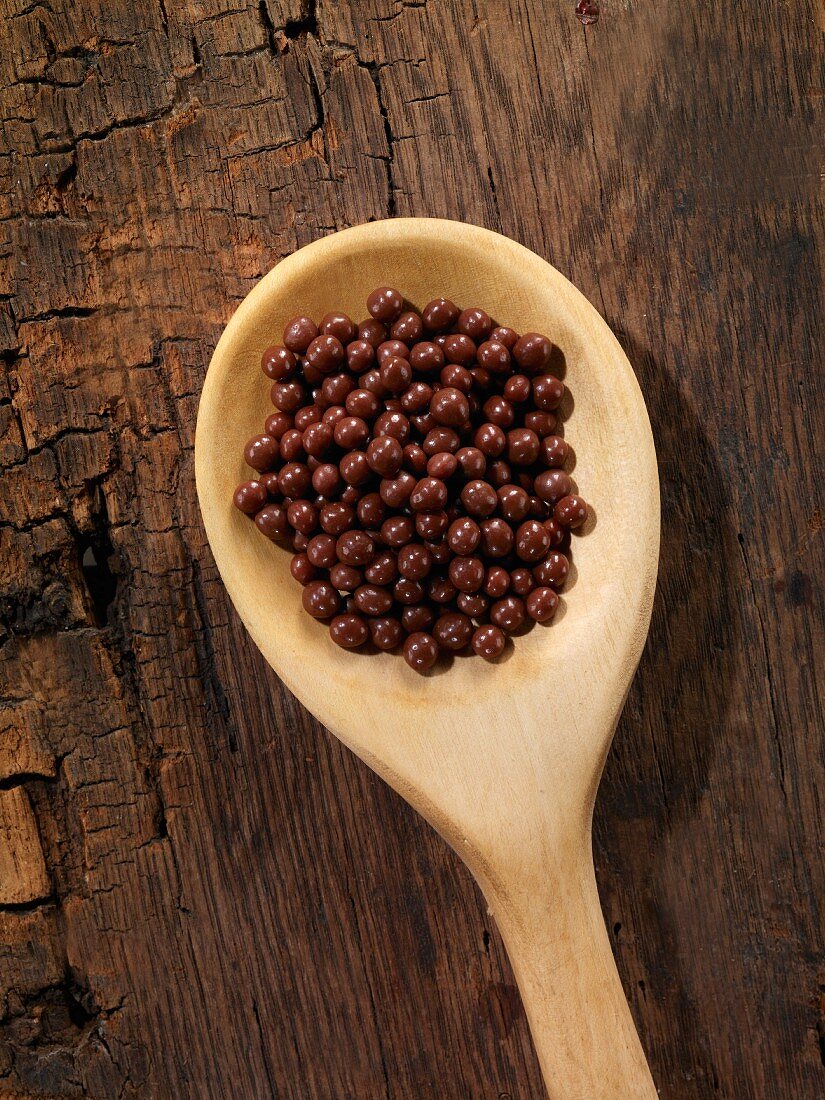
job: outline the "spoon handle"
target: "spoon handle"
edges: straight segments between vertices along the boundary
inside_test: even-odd
[[[517,888],[486,889],[517,980],[548,1091],[551,1100],[656,1100],[658,1095],[624,995],[601,912],[591,854],[588,850],[572,864],[546,868],[529,883],[521,882]]]

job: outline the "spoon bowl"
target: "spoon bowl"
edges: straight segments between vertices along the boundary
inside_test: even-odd
[[[195,455],[198,496],[211,549],[235,608],[266,660],[307,709],[424,815],[466,862],[488,900],[509,952],[551,1097],[654,1097],[656,1093],[620,986],[598,901],[591,852],[592,809],[602,768],[648,629],[657,569],[659,538],[658,474],[650,424],[638,384],[622,349],[596,310],[559,272],[523,246],[478,226],[433,219],[394,219],[341,231],[303,248],[277,265],[243,301],[218,342],[205,382],[198,414]],[[460,659],[422,678],[397,654],[364,655],[339,649],[325,628],[304,613],[287,552],[268,541],[231,503],[235,485],[249,477],[242,449],[270,412],[269,383],[259,369],[261,355],[297,312],[318,318],[333,308],[360,320],[368,293],[377,285],[393,285],[420,308],[436,295],[483,308],[500,323],[521,331],[545,331],[565,357],[565,382],[576,404],[564,431],[576,454],[575,478],[593,513],[582,536],[572,539],[577,581],[564,595],[555,623],[517,637],[507,659],[492,665],[477,659]]]

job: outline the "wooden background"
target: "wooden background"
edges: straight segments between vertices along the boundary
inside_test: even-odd
[[[814,663],[823,656],[822,438],[823,6],[794,0],[603,0],[601,22],[584,32],[569,0],[369,0],[359,3],[221,0],[2,0],[3,154],[0,158],[0,700],[0,1096],[516,1100],[543,1095],[537,1064],[503,949],[468,874],[437,837],[287,695],[239,628],[204,541],[193,488],[192,441],[199,390],[213,346],[237,303],[280,257],[327,232],[372,218],[412,214],[462,218],[509,234],[555,263],[593,300],[628,351],[649,404],[662,467],[663,535],[660,583],[650,640],[607,766],[596,815],[595,851],[603,903],[625,989],[663,1098],[812,1100],[825,1094],[825,963],[823,959],[823,721]]]

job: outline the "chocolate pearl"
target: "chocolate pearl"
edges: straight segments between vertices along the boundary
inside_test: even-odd
[[[279,345],[275,345],[266,349],[261,360],[261,367],[265,375],[273,380],[282,381],[292,377],[297,367],[297,361],[295,355],[286,347]]]
[[[458,462],[454,454],[447,452],[442,452],[432,455],[427,462],[427,472],[430,477],[437,478],[444,481],[453,475],[458,470]]]
[[[304,354],[312,341],[318,334],[318,328],[310,318],[305,316],[296,316],[288,323],[283,332],[283,343],[286,348],[293,353]]]
[[[469,308],[461,311],[456,321],[455,326],[458,332],[471,338],[474,342],[479,343],[486,340],[493,326],[491,319],[485,311],[479,308]]]
[[[297,411],[294,418],[294,427],[302,433],[311,425],[321,421],[322,411],[316,404],[305,406]]]
[[[416,531],[423,539],[431,541],[438,539],[444,534],[449,524],[449,520],[445,511],[426,511],[417,513],[415,520]]]
[[[386,586],[394,582],[398,576],[397,558],[393,552],[384,552],[377,555],[365,570],[365,576],[368,581],[373,584]]]
[[[477,619],[486,614],[489,606],[489,601],[487,597],[479,593],[459,593],[456,599],[456,603],[460,611],[471,617]]]
[[[401,471],[395,479],[382,479],[378,489],[383,501],[391,508],[400,508],[407,503],[416,483],[416,479],[405,471]]]
[[[347,344],[345,351],[348,366],[350,370],[357,374],[361,374],[371,367],[375,359],[375,351],[371,344],[365,340],[357,339]]]
[[[543,439],[541,443],[540,454],[541,461],[549,469],[559,469],[563,467],[570,456],[570,445],[561,437],[554,434]]]
[[[496,566],[491,566],[486,571],[483,585],[484,591],[487,595],[495,599],[499,599],[506,594],[510,586],[510,575],[504,567]]]
[[[338,592],[330,583],[320,580],[315,580],[305,586],[302,595],[302,604],[304,609],[308,614],[317,619],[329,618],[337,613],[340,608],[340,598]]]
[[[544,560],[538,563],[533,569],[533,575],[537,583],[542,586],[551,586],[559,589],[564,583],[569,573],[569,561],[565,555],[556,551],[551,551]]]
[[[430,404],[430,412],[439,424],[453,428],[461,427],[467,422],[470,412],[467,396],[460,390],[452,387],[444,387],[433,394]]]
[[[524,428],[519,428],[509,431],[507,437],[508,459],[511,464],[522,466],[528,466],[533,464],[539,456],[540,442],[538,435],[530,429]]]
[[[500,657],[505,649],[506,641],[505,635],[497,626],[489,624],[477,628],[472,637],[472,646],[475,653],[487,661],[494,661]]]
[[[473,632],[473,624],[466,614],[451,612],[445,612],[436,621],[432,628],[433,635],[441,648],[450,652],[459,652],[467,647]]]
[[[413,670],[422,673],[428,671],[436,662],[438,655],[438,646],[435,640],[430,634],[419,631],[409,635],[404,643],[403,650],[404,659]]]
[[[278,476],[278,486],[284,496],[293,499],[307,497],[311,484],[311,476],[307,467],[303,464],[295,462],[289,462],[280,469]]]
[[[462,447],[456,453],[456,458],[463,473],[466,477],[474,479],[481,478],[485,474],[487,465],[486,458],[483,453],[477,447]]]
[[[330,580],[336,589],[343,591],[352,592],[360,586],[363,582],[363,575],[361,571],[355,567],[338,562],[330,569],[329,574]]]
[[[368,464],[375,473],[384,478],[393,478],[400,469],[403,457],[403,450],[398,440],[390,436],[381,436],[370,441],[367,447],[366,454]]]
[[[433,564],[432,554],[426,546],[420,543],[411,543],[401,548],[398,554],[398,568],[401,575],[407,579],[418,581],[426,577],[431,571]]]
[[[543,524],[549,535],[551,540],[551,547],[557,547],[561,545],[568,536],[566,529],[561,526],[555,519],[550,518],[543,520]]]
[[[233,499],[236,508],[247,515],[254,515],[267,504],[268,494],[266,487],[260,481],[247,481],[239,485],[235,491]]]
[[[417,444],[407,444],[403,449],[403,464],[408,471],[418,477],[423,475],[427,470],[428,459],[426,454],[422,448]]]
[[[357,514],[359,522],[365,529],[374,530],[378,529],[386,517],[387,509],[379,494],[375,492],[366,494],[357,503]]]
[[[422,341],[415,344],[410,351],[409,356],[410,364],[415,372],[427,374],[433,374],[441,370],[445,362],[445,352],[436,342]]]
[[[399,645],[403,636],[403,630],[399,621],[391,617],[382,617],[368,620],[368,624],[372,642],[380,651],[390,651]]]
[[[504,374],[509,372],[511,368],[511,356],[509,351],[503,344],[487,340],[479,345],[477,353],[477,359],[479,366],[493,374]]]
[[[428,595],[431,600],[439,604],[445,604],[450,602],[456,598],[458,594],[457,590],[448,577],[442,576],[435,576],[430,579],[428,586]]]
[[[512,350],[519,338],[518,334],[513,329],[506,327],[498,326],[493,329],[489,336],[489,341],[499,343],[504,345],[508,350]]]
[[[366,642],[369,636],[369,630],[365,621],[360,615],[353,613],[346,613],[335,617],[331,620],[329,630],[332,640],[338,645],[346,649],[358,648]]]
[[[480,367],[473,367],[470,372],[473,378],[475,386],[482,391],[486,391],[490,389],[492,384],[492,374],[486,368]]]
[[[512,528],[502,519],[493,518],[482,521],[480,525],[481,537],[481,551],[486,557],[498,558],[506,556],[512,550],[514,539]]]
[[[389,395],[381,379],[380,370],[377,368],[373,368],[360,376],[358,382],[360,387],[371,392],[380,398],[385,398]]]
[[[550,469],[541,473],[535,478],[534,487],[535,494],[542,500],[553,505],[563,497],[570,495],[573,488],[572,480],[567,473],[560,469]]]
[[[390,516],[382,523],[379,534],[380,540],[387,546],[397,549],[403,547],[411,541],[414,535],[414,523],[408,516]]]
[[[410,507],[417,512],[431,512],[443,509],[447,502],[448,494],[446,485],[437,478],[425,477],[418,481],[409,498]]]
[[[345,351],[343,343],[334,335],[323,334],[316,337],[310,344],[306,353],[307,362],[323,375],[330,375],[343,364],[345,357]]]
[[[354,596],[354,601],[358,610],[365,614],[372,616],[386,615],[393,605],[392,595],[384,588],[369,583],[356,589]]]
[[[451,300],[443,298],[437,298],[427,303],[422,312],[422,320],[427,330],[431,332],[442,332],[454,326],[459,316],[460,310]]]
[[[515,419],[515,411],[511,403],[502,396],[494,395],[485,400],[482,410],[487,421],[496,425],[503,429],[510,428]]]
[[[468,367],[475,361],[477,350],[475,343],[467,335],[455,334],[447,337],[444,342],[443,355],[447,362],[457,364]]]
[[[285,382],[274,382],[270,390],[270,399],[272,404],[282,412],[294,413],[306,403],[306,392],[299,382],[292,381]]]
[[[381,380],[385,387],[390,393],[401,394],[408,388],[412,379],[412,368],[408,360],[395,356],[386,359],[380,369]]]
[[[457,432],[450,428],[440,426],[432,428],[428,431],[422,443],[422,448],[425,454],[430,457],[434,455],[444,453],[451,454],[459,449],[461,440]]]
[[[310,563],[319,568],[331,568],[337,562],[336,549],[336,540],[330,535],[325,533],[313,536],[309,541],[306,551]]]
[[[403,296],[396,290],[389,287],[379,287],[372,291],[367,299],[367,308],[372,317],[383,324],[390,324],[400,316],[403,308]]]
[[[432,555],[434,566],[440,566],[447,565],[451,559],[452,553],[445,539],[437,541],[430,541],[426,544]]]
[[[344,405],[347,397],[356,387],[356,381],[348,374],[336,374],[325,378],[322,383],[318,401],[328,408]]]
[[[309,583],[317,577],[318,571],[309,560],[304,552],[293,555],[290,564],[290,571],[293,577],[299,584],[304,585]]]
[[[352,417],[358,417],[365,421],[373,419],[380,411],[382,406],[380,400],[376,394],[366,389],[355,389],[347,396],[345,406],[347,414]]]
[[[498,500],[495,490],[490,484],[482,480],[473,480],[464,485],[460,495],[460,499],[469,515],[487,517],[495,511]]]
[[[351,529],[355,520],[355,512],[351,506],[343,502],[332,502],[321,505],[319,516],[320,527],[327,533],[337,537]]]
[[[283,495],[278,485],[278,473],[273,471],[261,475],[260,482],[266,490],[269,499],[277,501],[281,500]]]
[[[333,496],[341,489],[342,481],[338,468],[334,464],[326,463],[321,465],[312,473],[311,482],[313,489],[320,495],[328,498]]]
[[[457,556],[452,559],[449,566],[449,578],[459,591],[472,593],[478,591],[484,582],[485,570],[482,560],[477,557]]]
[[[368,318],[360,323],[358,327],[358,339],[366,342],[375,349],[386,340],[388,335],[386,327],[381,323],[373,318]]]
[[[285,433],[293,427],[293,418],[289,415],[280,411],[269,415],[265,422],[265,434],[266,434],[279,441]]]
[[[254,520],[257,527],[266,537],[272,540],[284,538],[290,532],[286,514],[286,510],[282,505],[273,503],[266,505],[256,513]]]
[[[526,517],[529,506],[529,496],[523,488],[510,484],[506,484],[497,489],[498,503],[499,510],[504,518],[512,522],[520,522]]]
[[[446,364],[440,372],[439,379],[442,386],[454,388],[459,390],[464,394],[469,395],[472,389],[473,383],[473,378],[470,372],[466,368],[456,364]]]
[[[520,525],[516,532],[515,548],[517,556],[525,562],[535,562],[546,556],[550,548],[550,537],[543,524],[536,520],[527,520]]]
[[[393,358],[400,358],[408,360],[410,356],[410,350],[404,343],[398,340],[387,340],[379,346],[376,352],[376,356],[379,367]]]
[[[512,472],[510,466],[502,459],[498,459],[489,464],[486,478],[496,489],[511,482],[512,478]]]
[[[369,427],[363,419],[356,416],[347,416],[338,421],[334,428],[334,440],[337,445],[348,449],[357,448],[366,443],[370,434]]]
[[[514,596],[507,596],[493,604],[490,609],[490,620],[496,626],[509,633],[519,629],[524,623],[526,619],[526,612],[524,602],[521,598]]]
[[[424,599],[425,593],[424,587],[420,582],[404,578],[400,578],[393,587],[393,596],[398,603],[405,606],[409,606],[420,603]]]
[[[410,422],[403,413],[395,411],[382,413],[375,422],[374,433],[376,437],[387,435],[397,439],[403,445],[408,441],[410,430]]]
[[[428,407],[433,393],[432,387],[426,383],[418,381],[411,384],[401,397],[401,405],[404,412],[409,414],[416,413]]]
[[[315,423],[307,427],[302,436],[302,448],[308,455],[320,459],[329,449],[333,441],[333,430],[328,424],[320,423]]]
[[[244,451],[244,458],[248,466],[260,472],[265,472],[272,469],[279,457],[280,449],[278,441],[267,435],[259,435],[250,439],[246,444]]]
[[[481,531],[479,525],[473,520],[468,517],[463,517],[455,520],[450,524],[447,534],[447,542],[450,548],[455,554],[466,557],[475,551],[481,541]]]
[[[340,459],[339,468],[342,477],[347,484],[352,487],[362,487],[368,482],[371,476],[371,471],[367,461],[365,452],[354,449]]]
[[[425,413],[417,414],[410,417],[410,422],[413,427],[420,435],[424,436],[435,427],[437,423],[431,413],[428,411]]]
[[[557,420],[553,413],[546,412],[539,410],[533,410],[525,415],[524,421],[525,427],[529,428],[542,438],[552,435],[556,428]]]
[[[525,371],[532,374],[540,373],[546,369],[550,361],[552,350],[552,343],[547,337],[537,333],[529,332],[520,337],[513,348],[513,356],[520,367]]]
[[[287,511],[288,521],[293,528],[305,535],[311,535],[318,527],[319,515],[317,506],[309,500],[294,500],[289,505]]]
[[[393,324],[390,331],[392,338],[402,341],[410,346],[421,340],[424,330],[422,319],[417,313],[410,311],[403,313]]]
[[[375,555],[375,545],[372,539],[365,531],[351,530],[338,537],[336,544],[336,552],[338,560],[348,565],[360,567],[369,564]]]
[[[554,507],[553,518],[562,528],[575,529],[581,526],[587,518],[588,509],[587,505],[581,497],[574,495],[569,495],[561,499]]]
[[[421,603],[404,607],[401,614],[401,621],[405,630],[409,633],[413,633],[417,631],[428,630],[433,624],[435,620],[435,613],[432,607],[425,603]]]
[[[525,375],[519,373],[508,378],[504,385],[503,394],[506,399],[515,404],[520,404],[529,400],[532,390],[530,379]]]
[[[538,409],[544,411],[552,411],[558,408],[564,395],[564,384],[552,375],[546,374],[533,379],[533,400]]]
[[[334,336],[345,346],[357,338],[357,328],[355,324],[345,313],[330,312],[323,317],[319,326],[320,333]]]
[[[280,450],[280,458],[284,461],[290,462],[298,460],[304,456],[303,439],[302,433],[295,429],[291,429],[284,433],[279,446]]]
[[[474,445],[488,457],[499,457],[505,450],[507,441],[503,430],[495,424],[487,422],[478,427],[473,438]]]
[[[540,587],[534,589],[526,599],[526,610],[529,617],[535,621],[543,623],[550,621],[555,615],[560,599],[554,590],[548,587]]]
[[[523,567],[519,567],[512,570],[510,576],[510,584],[511,590],[516,596],[525,597],[532,591],[535,586],[534,578],[530,569]]]

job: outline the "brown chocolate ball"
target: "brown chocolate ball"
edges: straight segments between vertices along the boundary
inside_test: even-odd
[[[369,438],[370,434],[369,426],[362,418],[355,416],[347,416],[339,420],[334,426],[334,441],[338,446],[348,449],[359,448],[365,444]]]
[[[376,555],[372,562],[365,568],[365,577],[368,582],[377,585],[386,586],[391,584],[397,580],[398,576],[397,557],[392,551],[386,551]]]
[[[447,503],[448,493],[446,485],[438,479],[433,477],[426,477],[419,480],[415,486],[409,498],[410,507],[417,512],[431,512],[443,509]]]
[[[573,484],[568,474],[560,469],[549,469],[539,474],[534,480],[534,492],[542,500],[553,505],[566,496],[571,495]]]
[[[404,302],[403,297],[397,290],[389,287],[379,287],[372,291],[367,299],[367,309],[374,319],[385,325],[392,324],[401,314]]]
[[[306,548],[306,553],[311,564],[319,568],[331,569],[337,562],[336,548],[336,540],[330,535],[325,533],[312,536]]]
[[[507,441],[504,431],[496,425],[486,421],[478,427],[473,438],[474,445],[488,458],[495,458],[501,456],[506,449]]]
[[[379,486],[379,492],[383,501],[390,507],[397,509],[407,504],[416,482],[416,478],[407,472],[402,470],[397,477],[390,479],[382,479]]]
[[[251,516],[258,512],[268,503],[268,491],[260,481],[248,481],[238,485],[233,498],[235,507],[245,514]]]
[[[275,408],[286,413],[294,413],[306,403],[307,395],[303,386],[298,381],[287,381],[285,382],[274,382],[270,390],[270,399]]]
[[[354,602],[358,611],[364,614],[372,616],[379,616],[386,615],[390,610],[393,604],[392,594],[385,588],[371,584],[365,584],[356,589],[354,596]]]
[[[338,467],[330,463],[325,463],[318,466],[311,476],[311,484],[316,493],[324,497],[329,498],[335,495],[341,490],[343,483]]]
[[[375,349],[387,339],[388,333],[386,327],[381,323],[373,318],[369,318],[360,323],[358,327],[358,339],[366,342]]]
[[[513,548],[514,540],[513,530],[505,520],[498,518],[491,518],[482,521],[480,525],[481,537],[481,553],[488,558],[502,558],[509,554]]]
[[[438,646],[434,638],[429,633],[419,631],[409,635],[404,643],[403,650],[404,658],[410,667],[414,670],[421,673],[428,671],[436,662],[438,655]]]
[[[484,592],[489,596],[495,599],[499,599],[505,595],[508,591],[510,586],[510,575],[507,570],[499,566],[491,566],[486,570],[483,586]]]
[[[478,344],[486,340],[493,326],[491,319],[485,311],[479,308],[474,307],[462,310],[457,319],[455,325],[458,332],[468,337]]]
[[[403,630],[400,621],[393,617],[372,618],[367,622],[372,642],[380,651],[389,651],[395,648],[400,644],[403,637]]]
[[[283,345],[293,353],[304,354],[312,341],[318,334],[318,328],[312,320],[305,316],[297,316],[288,323],[283,332]]]
[[[311,501],[302,499],[292,501],[287,507],[287,520],[294,529],[305,535],[310,535],[317,529],[319,521],[319,512],[317,506]]]
[[[550,551],[547,556],[533,567],[533,575],[538,585],[559,588],[564,584],[569,573],[569,560],[564,554],[557,551]]]
[[[329,575],[330,581],[336,589],[341,591],[352,592],[362,585],[364,578],[362,571],[354,567],[338,562],[329,571]]]
[[[517,556],[523,561],[533,563],[545,557],[550,548],[550,536],[541,522],[537,520],[525,520],[516,531],[515,547]]]
[[[273,504],[266,505],[256,513],[254,520],[257,527],[268,539],[275,540],[285,538],[289,532],[289,527],[286,510],[281,504]]]
[[[327,619],[338,613],[341,601],[338,592],[330,583],[320,580],[314,580],[305,586],[302,593],[302,604],[304,609],[308,614],[317,619]]]
[[[562,468],[570,457],[570,446],[561,436],[551,435],[544,438],[541,443],[540,458],[543,464],[549,469]]]
[[[445,337],[443,349],[443,358],[450,363],[455,363],[469,368],[475,360],[477,351],[476,344],[467,335],[455,334]]]
[[[346,349],[347,364],[350,370],[357,374],[361,374],[371,368],[375,360],[375,348],[367,341],[360,338],[347,344]]]
[[[383,406],[380,398],[374,393],[366,389],[358,388],[349,393],[346,398],[345,405],[346,413],[352,417],[357,417],[365,421],[374,419],[381,411]]]
[[[504,632],[495,625],[489,624],[477,628],[472,637],[472,647],[477,655],[488,661],[494,661],[500,657],[504,651],[506,643]]]
[[[345,346],[356,340],[357,336],[357,326],[346,314],[338,312],[329,312],[322,319],[319,325],[320,334],[332,335],[336,338]]]
[[[338,560],[348,565],[359,567],[368,565],[375,555],[375,545],[371,537],[364,531],[354,529],[339,536],[336,542],[336,553]]]
[[[272,380],[281,381],[287,380],[293,376],[297,367],[297,361],[295,355],[287,348],[281,345],[275,345],[266,349],[262,356],[261,365],[264,374]]]
[[[422,320],[427,331],[435,333],[445,332],[454,326],[458,318],[460,310],[451,300],[443,298],[437,298],[427,303],[422,312]]]
[[[521,374],[516,374],[509,377],[505,383],[503,391],[503,396],[509,401],[514,404],[521,404],[529,400],[532,392],[532,388],[530,380],[528,376]]]
[[[456,600],[456,605],[460,611],[472,618],[478,619],[485,615],[489,607],[489,601],[487,597],[480,593],[458,593]]]
[[[278,487],[285,497],[296,499],[307,497],[311,484],[311,475],[306,465],[296,462],[289,462],[280,469],[278,476]]]
[[[366,493],[358,502],[356,509],[358,520],[362,527],[368,530],[376,530],[381,526],[387,515],[387,508],[377,492]]]
[[[306,585],[318,577],[318,571],[309,560],[304,552],[293,554],[290,564],[290,571],[294,579],[301,585]]]
[[[561,499],[554,507],[553,518],[562,528],[575,529],[581,526],[587,518],[588,510],[587,505],[581,497],[574,495],[569,495]]]
[[[445,612],[438,617],[432,627],[432,632],[440,648],[449,652],[461,652],[469,643],[473,633],[473,624],[467,615],[454,612]]]
[[[436,617],[434,609],[427,602],[405,606],[401,613],[401,621],[404,628],[408,633],[429,630],[432,626]]]
[[[553,589],[548,587],[537,587],[529,594],[526,601],[526,610],[528,615],[532,620],[542,623],[550,621],[555,615],[559,602],[559,597]]]
[[[553,411],[560,406],[564,393],[564,384],[552,375],[546,374],[533,378],[533,399],[538,409],[542,411]]]
[[[433,394],[430,404],[430,412],[439,424],[450,427],[457,428],[463,427],[467,422],[470,412],[467,396],[461,390],[451,387],[444,387]]]
[[[347,649],[358,648],[366,642],[370,633],[365,619],[360,615],[353,613],[346,613],[337,616],[331,620],[329,629],[332,640],[341,647]]]
[[[529,507],[529,495],[523,488],[512,484],[505,484],[497,489],[498,508],[502,516],[510,522],[520,523],[527,515]]]
[[[521,597],[525,597],[536,587],[534,578],[531,569],[524,567],[517,567],[510,572],[510,591],[515,595]]]
[[[278,441],[267,435],[258,435],[249,440],[244,449],[244,458],[248,466],[260,472],[265,472],[271,470],[278,460],[280,453],[280,447]]]
[[[409,516],[396,515],[390,517],[383,522],[379,534],[380,540],[385,545],[394,549],[398,549],[406,545],[413,539],[415,531],[413,521]]]
[[[340,460],[339,469],[342,477],[348,486],[358,488],[367,484],[371,477],[371,471],[364,451],[353,450],[344,455]]]
[[[485,567],[480,558],[476,557],[457,556],[452,559],[449,565],[449,579],[459,591],[473,593],[478,591],[482,586],[485,575]]]
[[[480,543],[481,533],[479,525],[469,517],[461,517],[452,522],[447,533],[447,541],[450,548],[454,553],[460,556],[467,556],[473,553]]]
[[[512,349],[513,356],[520,367],[529,374],[537,374],[547,369],[552,353],[552,343],[547,337],[537,333],[529,332],[520,337]]]
[[[486,340],[478,346],[477,359],[479,365],[493,374],[506,374],[511,368],[511,356],[509,351],[502,343]]]
[[[449,519],[445,511],[435,511],[431,512],[418,512],[415,519],[416,530],[420,537],[426,540],[433,541],[441,538],[449,525]]]
[[[380,368],[380,374],[381,380],[388,392],[395,394],[403,394],[411,384],[412,378],[412,367],[407,360],[398,356],[392,356],[384,361]]]
[[[531,466],[539,457],[540,442],[538,435],[530,429],[524,428],[516,428],[507,433],[507,456],[510,463],[517,466]]]
[[[421,317],[413,311],[408,311],[402,313],[392,325],[390,332],[392,338],[403,342],[410,346],[421,340],[424,332],[424,327]]]
[[[483,477],[486,471],[487,461],[485,455],[476,447],[462,447],[456,453],[456,458],[464,476],[470,479],[478,479]]]
[[[410,543],[399,549],[397,562],[400,574],[407,579],[417,581],[423,580],[431,571],[433,564],[432,552],[423,543]]]
[[[488,483],[482,480],[473,480],[464,485],[460,495],[461,502],[469,515],[485,517],[492,515],[496,508],[498,501],[495,489]]]
[[[323,375],[330,375],[343,364],[345,357],[345,349],[341,341],[335,336],[327,334],[322,334],[313,339],[308,348],[306,354],[306,361]]]
[[[512,633],[524,625],[527,616],[524,601],[518,596],[507,596],[493,604],[490,609],[490,619],[493,624],[508,633]]]
[[[409,355],[409,361],[415,373],[430,375],[438,373],[445,364],[445,353],[439,345],[433,342],[425,341],[420,341],[411,348]]]

